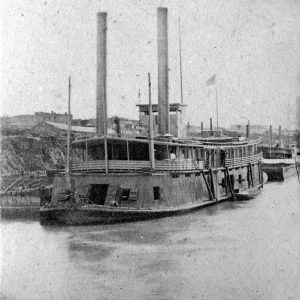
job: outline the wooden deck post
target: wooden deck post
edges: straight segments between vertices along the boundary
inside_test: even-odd
[[[126,145],[127,155],[127,160],[130,160],[129,148],[129,144],[127,139],[126,141]]]
[[[210,171],[210,176],[211,184],[211,188],[214,200],[216,197],[214,182],[212,169],[208,170]]]
[[[252,170],[252,166],[250,162],[249,164],[249,168],[251,181],[252,187],[254,187],[253,175]]]
[[[108,173],[108,151],[107,142],[107,138],[105,135],[104,139],[104,143],[105,157],[105,171],[107,175]]]
[[[153,124],[152,113],[152,109],[151,90],[151,77],[149,72],[148,75],[148,79],[149,97],[149,137],[149,150],[150,166],[152,170],[155,170],[155,160],[154,149],[153,130]]]
[[[226,167],[227,178],[229,185],[230,191],[232,198],[232,200],[235,200],[235,196],[231,180],[230,181],[230,176],[229,169],[230,168]]]
[[[213,194],[210,187],[209,186],[209,185],[205,176],[205,174],[203,170],[202,172],[201,172],[206,186],[209,193],[210,200],[213,200],[214,198]]]

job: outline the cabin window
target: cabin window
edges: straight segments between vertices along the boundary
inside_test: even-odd
[[[130,195],[130,189],[122,188],[121,197],[120,195],[120,200],[128,200]]]
[[[113,141],[115,142],[108,143],[108,153],[109,159],[116,160],[126,160],[127,158],[127,147],[126,143],[122,142],[117,142]]]
[[[149,160],[149,146],[147,143],[129,142],[129,146],[130,160]],[[157,154],[155,150],[155,155]]]
[[[210,166],[213,167],[215,167],[215,152],[216,151],[212,150],[210,152],[211,159],[211,163]]]
[[[239,149],[239,153],[238,151],[239,155],[239,157],[242,157],[243,155],[243,150],[241,146]]]
[[[172,178],[179,178],[179,175],[178,174],[174,174],[173,173]]]
[[[204,160],[205,158],[204,153],[205,153],[204,149],[200,149],[200,160]]]
[[[221,166],[225,166],[226,158],[226,154],[225,150],[220,150],[220,164]]]
[[[155,145],[155,159],[158,160],[163,160],[169,158],[167,154],[167,150],[165,146],[163,145]],[[147,146],[145,147],[150,147],[146,144],[145,145]],[[147,150],[149,152],[148,148],[145,151]]]
[[[200,176],[200,173],[198,172],[196,173],[195,174],[196,177]]]
[[[93,160],[103,160],[105,158],[104,149],[104,145],[100,145],[102,144],[96,146],[92,146],[88,148],[87,148],[85,156],[87,161],[90,157]]]
[[[238,148],[234,148],[234,156],[235,158],[239,157],[238,154]]]
[[[192,174],[189,173],[185,174],[185,177],[190,177],[191,175]]]
[[[160,192],[160,187],[158,186],[154,186],[153,189],[154,200],[160,200],[160,195],[161,197]]]

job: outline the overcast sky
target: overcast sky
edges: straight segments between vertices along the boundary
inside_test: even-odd
[[[143,0],[113,1],[79,0],[66,1],[62,0],[1,0],[1,115],[30,114],[36,111],[48,111],[65,112],[67,108],[68,76],[72,77],[72,112],[75,117],[86,118],[95,117],[96,71],[96,13],[100,11],[108,11],[108,116],[116,115],[133,118],[137,118],[138,89],[141,89],[141,103],[148,103],[147,72],[151,72],[153,91],[153,102],[157,102],[157,47],[156,8],[161,5],[169,8],[169,69],[170,102],[180,102],[179,50],[178,39],[178,17],[181,16],[184,103],[188,105],[188,122],[199,125],[202,120],[207,127],[210,115],[215,120],[215,87],[218,95],[220,125],[227,126],[233,123],[245,123],[248,118],[252,124],[279,125],[290,128],[295,127],[296,121],[296,99],[300,94],[300,0],[201,0],[163,1]],[[216,73],[216,84],[210,87],[205,83]]]

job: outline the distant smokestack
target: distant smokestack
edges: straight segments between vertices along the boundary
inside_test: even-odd
[[[273,144],[273,138],[272,129],[272,125],[270,125],[270,145],[272,148]]]
[[[113,120],[116,126],[116,132],[118,137],[121,137],[121,128],[120,121],[119,117],[115,117]]]
[[[167,8],[158,7],[157,12],[157,26],[158,34],[157,38],[158,48],[158,130],[159,134],[164,134],[169,133],[170,129],[169,118],[169,107],[168,74],[168,13]]]
[[[201,136],[202,138],[203,130],[203,122],[201,122]]]
[[[249,139],[250,133],[250,123],[248,119],[248,124],[246,126],[246,138]]]
[[[279,138],[278,136],[279,143],[278,141],[279,147],[282,147],[282,142],[281,129],[281,125],[279,125]]]
[[[213,131],[212,122],[212,118],[210,118],[210,135],[213,136]]]
[[[97,14],[97,92],[96,115],[96,132],[98,136],[107,135],[107,114],[106,93],[106,55],[107,57],[106,48],[107,40],[106,36],[107,30],[107,12],[102,12]]]

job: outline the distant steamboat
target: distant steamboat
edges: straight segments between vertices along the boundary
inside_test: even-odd
[[[191,137],[186,130],[184,119],[185,105],[177,103],[169,104],[168,92],[167,8],[158,8],[158,104],[152,104],[150,95],[148,104],[139,105],[141,123],[148,124],[148,133],[129,137],[120,132],[115,136],[107,136],[106,116],[106,13],[98,13],[97,88],[97,137],[74,141],[71,145],[81,151],[81,158],[71,162],[67,174],[58,174],[54,180],[51,200],[40,208],[40,219],[43,224],[56,223],[68,225],[103,224],[150,219],[184,213],[223,201],[238,198],[246,199],[255,195],[263,186],[262,157],[258,150],[259,140],[252,140],[237,141],[229,137]],[[149,76],[149,94],[152,92]]]
[[[291,148],[273,147],[268,146],[264,145],[259,147],[259,149],[263,155],[263,170],[268,176],[268,181],[283,181],[288,178],[296,175],[300,171],[300,167],[299,162],[297,157]]]

